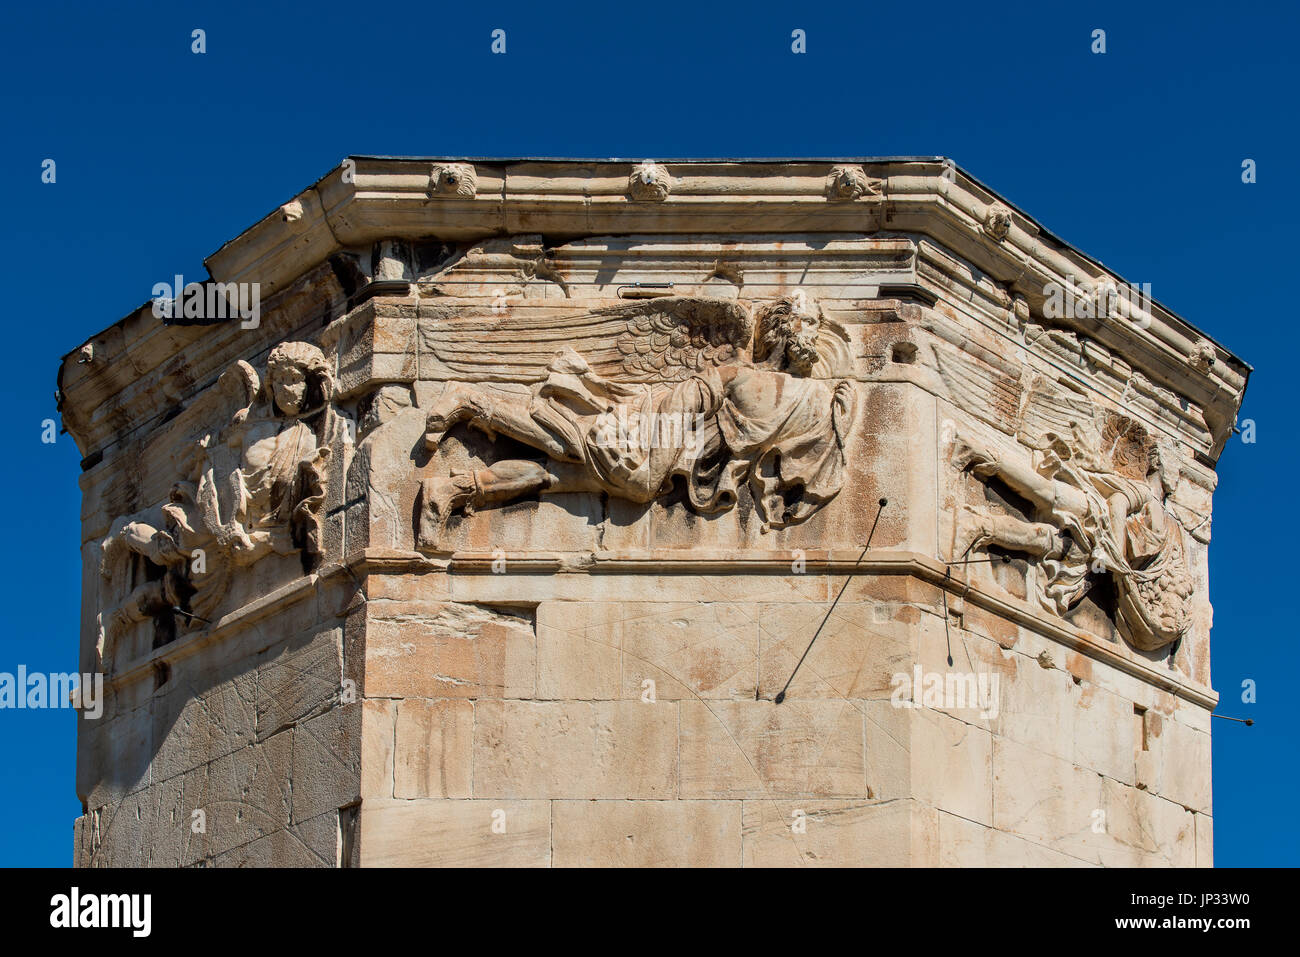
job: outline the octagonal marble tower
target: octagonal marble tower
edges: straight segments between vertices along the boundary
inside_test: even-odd
[[[173,312],[145,304],[64,358],[59,377],[62,419],[83,453],[81,671],[105,673],[105,714],[79,720],[76,857],[79,865],[1210,865],[1212,857],[1208,563],[1214,466],[1230,434],[1249,370],[1241,360],[942,159],[760,162],[478,161],[354,157],[209,257],[210,278]],[[212,314],[224,299],[257,306],[223,322]]]

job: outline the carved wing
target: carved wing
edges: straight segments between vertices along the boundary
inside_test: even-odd
[[[538,382],[546,378],[548,365],[560,350],[570,347],[582,356],[596,375],[613,381],[639,383],[679,381],[709,365],[721,365],[749,352],[754,327],[748,309],[734,300],[697,297],[666,297],[603,308],[566,317],[513,315],[469,317],[440,320],[421,329],[422,344],[447,371],[466,381]]]
[[[1072,436],[1076,424],[1085,430],[1094,433],[1098,431],[1100,424],[1099,409],[1083,394],[1070,390],[1036,373],[1032,377],[1021,411],[1017,438],[1032,448],[1042,448],[1045,444],[1044,437],[1050,433],[1060,436]]]
[[[237,360],[218,379],[217,390],[223,400],[236,410],[246,410],[252,405],[261,387],[259,376],[253,367],[245,360]]]
[[[186,407],[180,426],[189,440],[175,443],[171,456],[176,474],[190,481],[197,481],[210,448],[218,441],[218,435],[230,424],[245,415],[259,393],[261,383],[258,374],[250,364],[238,359],[222,373],[213,387],[203,391]]]
[[[951,400],[964,411],[1009,435],[1015,435],[1019,428],[1024,391],[1019,376],[1009,371],[978,360],[962,351],[943,349],[937,346],[933,349],[936,365]]]
[[[1008,365],[991,356],[987,363],[962,351],[935,347],[934,352],[936,365],[952,401],[966,412],[1032,448],[1042,448],[1047,433],[1067,436],[1073,434],[1073,424],[1095,429],[1099,421],[1099,410],[1086,396],[1029,369],[1018,374]]]
[[[683,299],[670,303],[661,301],[665,308],[648,312],[629,321],[627,330],[617,340],[618,351],[624,356],[622,366],[630,381],[678,381],[709,365],[719,365],[733,360],[751,346],[752,324],[748,311],[738,303],[729,300]]]

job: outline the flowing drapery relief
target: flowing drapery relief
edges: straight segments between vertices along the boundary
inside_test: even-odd
[[[1032,595],[1045,610],[1064,617],[1104,575],[1112,579],[1115,591],[1114,624],[1128,643],[1147,652],[1162,649],[1184,636],[1192,626],[1193,579],[1188,565],[1186,531],[1170,500],[1179,480],[1178,451],[1172,443],[1156,441],[1142,425],[1122,414],[1102,410],[1081,392],[1069,391],[1041,375],[1028,374],[1028,382],[1017,381],[956,351],[935,350],[936,364],[951,397],[962,408],[987,420],[989,410],[1002,410],[1000,429],[1015,436],[1015,446],[1002,450],[958,428],[950,433],[952,465],[985,483],[999,482],[1029,504],[1028,519],[965,505],[957,518],[956,560],[993,547],[1028,556],[1038,564]]]
[[[685,483],[691,508],[705,515],[734,508],[742,486],[748,485],[764,530],[802,523],[837,495],[843,482],[844,444],[854,415],[855,389],[847,377],[846,340],[803,296],[780,299],[760,307],[754,320],[745,305],[731,300],[677,297],[593,312],[566,339],[580,344],[560,346],[546,329],[507,319],[448,340],[440,357],[466,379],[534,380],[527,399],[463,381],[449,385],[427,413],[425,443],[434,450],[451,427],[463,421],[491,435],[502,434],[546,454],[546,462],[511,458],[484,468],[426,478],[420,491],[419,547],[437,551],[452,515],[534,494],[593,491],[644,504],[668,493],[678,478]]]
[[[183,449],[178,469],[181,477],[171,489],[159,524],[153,511],[119,518],[102,544],[101,572],[107,593],[130,589],[121,602],[100,612],[100,659],[106,661],[117,638],[134,624],[152,619],[161,626],[155,645],[181,631],[204,626],[227,591],[233,571],[271,554],[301,553],[305,571],[317,564],[321,550],[321,523],[327,468],[335,442],[348,440],[347,422],[333,406],[333,382],[325,356],[317,346],[302,342],[283,342],[269,351],[263,380],[249,363],[237,360],[221,377],[214,389],[200,397],[202,418],[217,424]],[[132,555],[142,557],[145,582],[134,584]]]

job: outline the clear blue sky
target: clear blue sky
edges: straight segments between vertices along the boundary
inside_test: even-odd
[[[203,276],[201,259],[351,154],[606,157],[946,155],[1068,241],[1137,283],[1256,367],[1242,414],[1257,421],[1257,444],[1231,443],[1221,460],[1212,549],[1213,669],[1222,713],[1256,718],[1255,728],[1214,721],[1214,813],[1219,865],[1300,863],[1296,721],[1289,682],[1300,670],[1290,602],[1296,591],[1290,508],[1297,467],[1293,282],[1297,209],[1296,52],[1300,21],[1294,4],[1124,3],[769,3],[442,4],[272,3],[8,4],[0,43],[3,320],[8,445],[0,470],[6,546],[0,552],[8,598],[0,607],[0,670],[75,671],[80,595],[78,453],[68,435],[42,445],[41,421],[52,416],[58,358],[147,299],[159,279]],[[68,864],[75,818],[73,717],[70,711],[0,711],[0,864]],[[507,55],[489,53],[491,30],[507,30]],[[190,53],[192,29],[207,30],[207,54]],[[1258,183],[1241,183],[1242,159],[1258,161]],[[790,53],[792,29],[807,31],[807,54]],[[42,159],[57,160],[57,183],[41,184]],[[1107,30],[1107,53],[1090,53],[1093,29]],[[1257,680],[1258,704],[1242,704],[1240,686]]]

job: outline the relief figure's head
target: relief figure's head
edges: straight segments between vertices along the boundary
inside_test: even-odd
[[[326,360],[320,349],[308,343],[300,342],[284,342],[272,349],[267,360],[267,391],[274,407],[279,414],[291,417],[314,411],[329,399],[330,381]]]
[[[822,326],[818,307],[801,295],[780,298],[759,310],[754,355],[755,363],[765,364],[797,376],[809,376],[820,357],[816,342]]]

